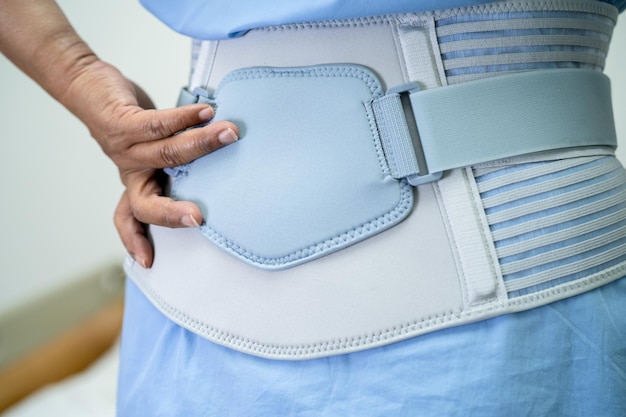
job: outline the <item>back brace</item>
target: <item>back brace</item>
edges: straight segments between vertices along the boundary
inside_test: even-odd
[[[173,176],[172,197],[198,202],[207,221],[198,231],[151,227],[156,256],[153,268],[145,270],[128,258],[125,269],[152,302],[173,321],[217,343],[258,356],[281,359],[314,358],[372,348],[447,327],[528,309],[587,291],[624,276],[626,264],[626,173],[612,155],[615,144],[608,80],[601,73],[617,11],[610,5],[576,0],[559,2],[507,2],[435,12],[282,26],[254,30],[234,40],[201,43],[189,86],[181,96],[181,103],[200,101],[216,105],[216,119],[234,120],[242,134],[239,142],[169,172]]]

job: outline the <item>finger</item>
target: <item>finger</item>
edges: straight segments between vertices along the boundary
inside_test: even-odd
[[[212,123],[201,128],[191,129],[166,139],[135,144],[129,151],[126,156],[148,168],[161,168],[178,166],[192,161],[238,140],[239,131],[236,125],[227,121],[221,121]]]
[[[168,109],[139,111],[129,115],[133,118],[132,123],[136,130],[134,133],[145,141],[149,141],[167,138],[190,127],[196,126],[206,122],[212,119],[214,115],[214,111],[212,107],[206,104],[191,104],[175,108]]]
[[[144,224],[151,224],[173,228],[192,227],[197,227],[202,223],[203,219],[202,213],[196,204],[186,201],[175,201],[168,197],[162,196],[162,190],[158,182],[155,170],[149,171],[139,171],[126,173],[123,180],[127,187],[131,210],[135,219]]]
[[[144,268],[148,268],[152,266],[153,260],[153,249],[147,237],[145,228],[133,215],[128,194],[124,192],[115,211],[114,220],[115,225],[123,244],[130,255]]]

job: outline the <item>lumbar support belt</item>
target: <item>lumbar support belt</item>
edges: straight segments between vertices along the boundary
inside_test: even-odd
[[[416,83],[393,88],[385,93],[376,75],[364,67],[356,65],[323,65],[311,67],[281,68],[258,67],[236,70],[225,77],[213,96],[200,89],[182,92],[178,105],[196,102],[210,103],[216,107],[215,120],[226,119],[236,123],[242,135],[239,142],[168,172],[175,177],[171,195],[175,198],[195,201],[203,211],[206,222],[200,229],[208,239],[245,262],[264,269],[281,269],[291,267],[341,249],[385,230],[402,221],[413,208],[413,187],[440,179],[448,170],[543,151],[588,146],[616,146],[608,78],[599,72],[579,69],[545,70],[506,75],[422,91]]]

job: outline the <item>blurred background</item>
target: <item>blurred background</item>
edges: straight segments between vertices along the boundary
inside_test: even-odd
[[[122,192],[122,187],[114,164],[106,158],[85,127],[72,115],[3,57],[0,57],[0,104],[2,111],[2,136],[0,162],[4,175],[0,222],[0,312],[19,304],[32,297],[45,292],[99,265],[122,260],[123,248],[112,223],[113,211]],[[187,81],[190,41],[165,27],[142,8],[137,1],[113,0],[102,2],[60,0],[59,3],[76,29],[102,59],[115,64],[126,76],[134,80],[149,92],[158,107],[171,107],[175,105],[179,89]]]
[[[121,313],[120,298],[123,290],[123,275],[121,269],[125,251],[113,225],[113,212],[123,189],[115,167],[102,152],[87,130],[79,121],[0,54],[0,108],[2,112],[2,138],[0,142],[0,169],[3,172],[2,193],[0,197],[0,413],[8,401],[33,387],[28,385],[28,381],[58,379],[68,372],[82,369],[88,361],[115,340]],[[190,40],[170,30],[142,8],[137,0],[95,1],[57,0],[78,32],[101,58],[115,65],[148,92],[159,108],[174,107],[179,90],[186,83],[190,58]],[[114,395],[115,366],[106,366],[104,382],[94,381],[90,391],[97,394],[89,400],[94,408],[87,412],[80,400],[84,395],[75,390],[69,398],[79,399],[75,415],[113,415],[112,396]],[[42,407],[23,410],[16,415],[74,415],[67,407],[78,402],[67,398],[52,396],[42,402]],[[48,367],[64,361],[62,352],[72,352],[73,362],[64,369]],[[52,410],[65,403],[63,414],[56,414]],[[42,342],[52,342],[45,351],[38,350]],[[75,326],[83,326],[79,332]]]
[[[26,352],[30,352],[42,342],[75,325],[83,325],[80,331],[69,334],[75,344],[83,345],[94,338],[88,331],[96,326],[109,326],[111,337],[101,341],[95,352],[103,351],[115,337],[120,315],[123,275],[120,268],[125,253],[112,222],[113,212],[122,191],[116,168],[104,155],[83,125],[0,55],[0,108],[2,112],[2,140],[0,144],[0,167],[4,173],[0,201],[0,374]],[[146,90],[160,109],[175,105],[179,88],[186,83],[191,41],[165,27],[141,7],[137,1],[117,0],[98,2],[59,0],[61,6],[77,30],[101,58],[112,63]],[[617,151],[621,161],[626,160],[626,22],[617,26],[605,72],[612,78],[615,116],[622,147]],[[111,415],[114,392],[115,366],[109,364],[101,390],[100,406],[88,412],[78,410],[77,415]],[[9,375],[8,379],[0,377],[0,411],[2,407],[2,389],[14,384],[16,377]],[[41,409],[23,407],[22,411],[11,416],[41,415]],[[62,402],[63,397],[49,397],[46,407]],[[105,317],[95,313],[106,309]],[[36,358],[49,358],[37,352]],[[114,354],[107,359],[114,364]],[[77,369],[85,366],[82,362],[76,365]]]

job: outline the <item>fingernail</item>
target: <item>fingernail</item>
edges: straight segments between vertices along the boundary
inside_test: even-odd
[[[193,216],[189,214],[184,216],[181,221],[184,226],[189,227],[198,227],[200,226]]]
[[[138,256],[134,255],[132,255],[134,260],[138,263],[139,263],[142,268],[146,269],[147,268],[146,264],[147,265],[144,259]]]
[[[235,133],[231,128],[227,128],[218,134],[218,139],[223,145],[227,145],[232,143],[238,140],[238,136]]]
[[[208,107],[206,108],[205,108],[199,112],[199,118],[206,121],[211,120],[214,116],[214,111],[212,107]]]

